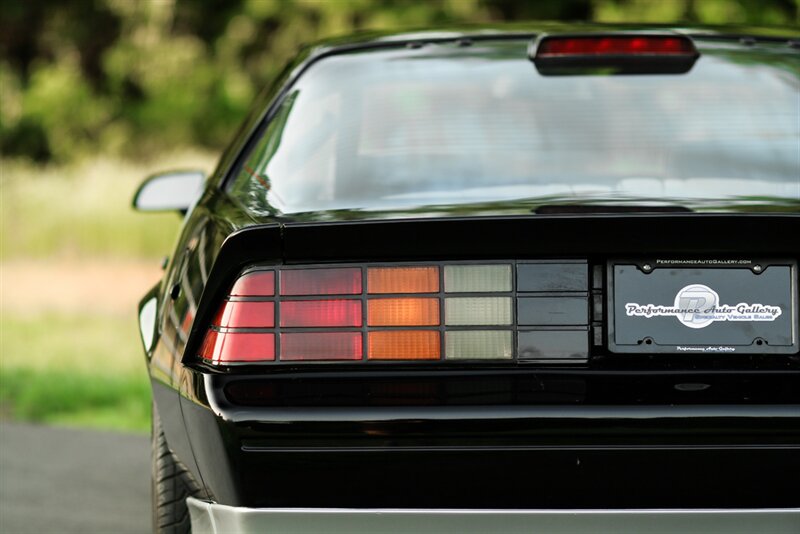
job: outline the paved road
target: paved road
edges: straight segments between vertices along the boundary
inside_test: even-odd
[[[121,533],[150,531],[149,438],[141,435],[58,428],[3,422],[0,426],[0,533]]]

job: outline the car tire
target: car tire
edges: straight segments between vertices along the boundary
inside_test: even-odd
[[[205,493],[202,488],[195,480],[187,469],[177,458],[168,447],[155,406],[153,406],[152,415],[151,449],[152,455],[151,491],[152,503],[152,516],[153,532],[160,534],[185,534],[191,532],[191,523],[186,498],[190,496],[205,498]]]

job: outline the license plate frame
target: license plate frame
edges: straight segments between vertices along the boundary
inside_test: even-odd
[[[627,354],[797,354],[800,349],[798,334],[798,266],[797,260],[777,259],[743,259],[614,259],[607,263],[607,343],[609,352]]]

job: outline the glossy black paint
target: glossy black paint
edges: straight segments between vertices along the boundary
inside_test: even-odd
[[[180,416],[172,430],[180,453],[196,461],[196,474],[221,503],[250,506],[357,506],[620,507],[795,506],[800,504],[791,489],[800,471],[800,360],[794,356],[622,358],[595,346],[587,368],[568,373],[525,367],[511,371],[487,364],[426,371],[407,365],[357,370],[334,364],[312,369],[301,365],[267,371],[251,368],[211,369],[192,358],[220,296],[245,264],[256,261],[289,262],[289,251],[311,250],[315,260],[327,249],[326,260],[354,260],[346,256],[331,257],[338,245],[343,256],[356,247],[345,246],[350,236],[361,235],[361,256],[384,258],[388,250],[379,244],[374,252],[362,247],[370,235],[403,235],[432,236],[441,230],[414,232],[414,225],[450,227],[437,257],[468,255],[461,228],[478,223],[465,219],[400,223],[357,223],[254,226],[228,236],[209,272],[193,326],[170,389],[158,396],[159,410],[180,399]],[[698,255],[703,249],[725,257],[743,251],[722,230],[759,231],[776,239],[762,239],[757,245],[797,259],[796,244],[777,239],[786,229],[797,229],[798,216],[680,216],[677,220],[637,216],[592,219],[589,229],[612,225],[633,234],[643,219],[658,229],[659,242],[648,250]],[[558,222],[578,232],[578,221],[565,217],[477,221],[499,226],[548,227],[562,237]],[[674,246],[683,228],[690,226],[708,238],[683,239],[688,245]],[[595,243],[589,268],[593,271],[609,257],[597,252],[609,243]],[[497,491],[466,494],[461,490],[478,480]],[[639,242],[616,242],[614,253],[633,254]],[[201,277],[195,248],[187,263],[189,276]],[[513,252],[490,240],[491,256],[509,257]],[[296,249],[288,245],[296,230],[308,241]],[[441,487],[434,497],[412,492],[419,487]],[[577,255],[588,239],[560,248]],[[531,490],[527,480],[537,480],[540,484]],[[214,224],[202,229],[219,233]],[[483,255],[473,242],[473,255]],[[736,492],[727,491],[737,479]],[[417,239],[424,251],[426,238]],[[575,275],[586,283],[582,270]]]
[[[672,507],[797,506],[800,502],[793,488],[800,468],[800,412],[797,373],[632,374],[516,371],[482,373],[415,372],[325,375],[297,372],[268,377],[205,376],[204,387],[215,413],[184,399],[184,414],[191,434],[200,434],[195,449],[200,464],[211,468],[213,475],[204,475],[221,501],[243,506],[412,507]],[[681,391],[684,384],[705,385],[703,390]],[[232,493],[219,493],[219,488],[233,488]],[[233,470],[219,469],[217,464],[233,466]]]
[[[436,206],[398,212],[343,210],[254,220],[221,189],[253,134],[270,115],[270,107],[313,60],[359,47],[392,47],[414,42],[490,37],[462,31],[421,36],[368,37],[364,42],[332,43],[304,52],[261,99],[209,179],[203,197],[186,218],[180,239],[160,286],[147,296],[158,300],[155,340],[146,352],[155,400],[170,447],[219,503],[244,506],[461,507],[505,508],[638,507],[800,507],[800,358],[795,354],[697,357],[668,355],[617,356],[605,350],[604,325],[605,265],[615,257],[640,258],[661,254],[723,259],[747,255],[800,260],[800,217],[797,204],[764,202],[764,209],[777,213],[745,213],[740,206],[714,206],[723,213],[543,213],[535,203]],[[590,358],[582,368],[570,370],[523,364],[510,368],[492,364],[420,367],[403,364],[368,369],[343,365],[213,368],[194,358],[213,312],[236,275],[250,263],[286,264],[495,258],[581,260],[589,269],[566,277],[567,286],[590,278],[589,323],[599,327],[600,337],[588,340]],[[518,28],[526,40],[540,31],[567,27]]]

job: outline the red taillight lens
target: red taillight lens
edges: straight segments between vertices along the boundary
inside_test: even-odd
[[[280,305],[280,327],[356,327],[362,325],[362,312],[361,301],[357,300],[305,300],[301,301],[283,301]]]
[[[307,269],[285,270],[281,271],[280,280],[280,292],[281,296],[306,295],[351,295],[360,294],[362,289],[361,268],[331,268],[329,269]]]
[[[632,36],[606,36],[546,37],[539,44],[536,54],[537,58],[596,55],[691,55],[696,52],[690,40],[684,37],[674,36]]]
[[[302,332],[300,333],[282,333],[280,337],[280,359],[284,361],[313,360],[362,360],[362,336],[360,332]]]
[[[200,352],[201,357],[208,362],[218,364],[266,361],[271,361],[275,359],[275,337],[272,333],[226,332],[217,332],[209,329]]]
[[[274,325],[274,303],[270,301],[263,302],[259,301],[225,301],[219,311],[213,322],[215,326],[234,328],[272,328]]]
[[[254,271],[241,276],[235,283],[230,293],[231,296],[273,296],[275,291],[275,276],[273,271]]]

